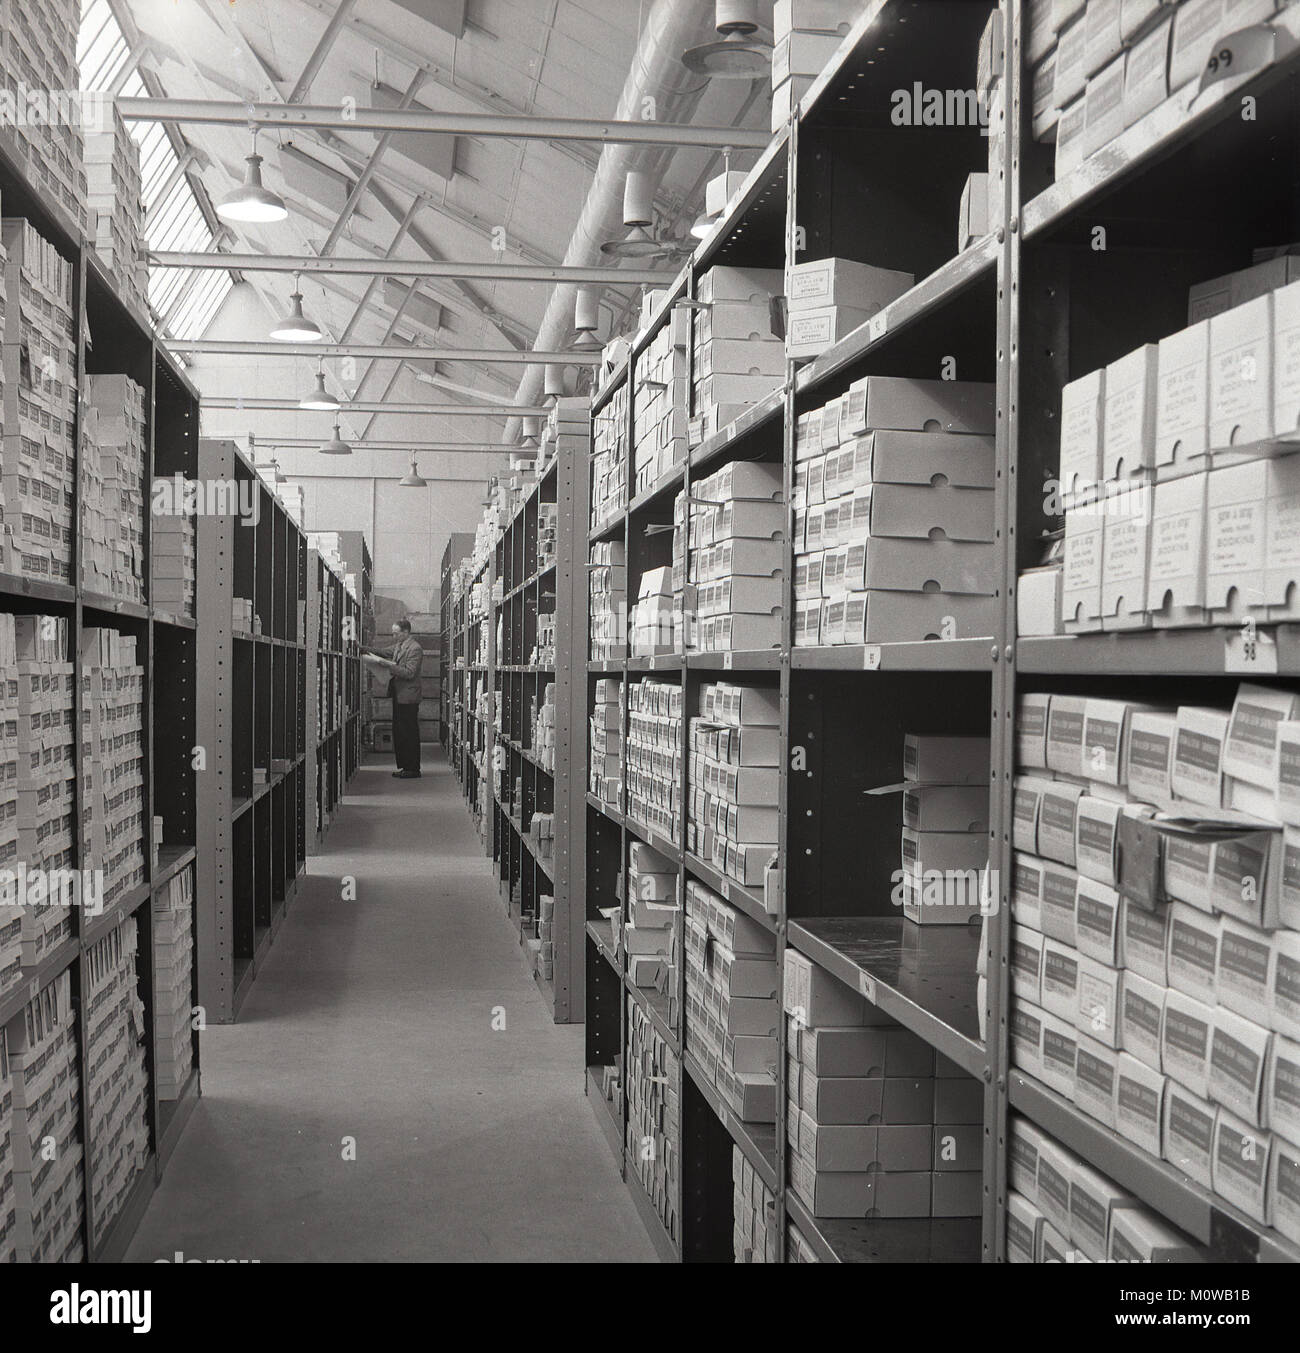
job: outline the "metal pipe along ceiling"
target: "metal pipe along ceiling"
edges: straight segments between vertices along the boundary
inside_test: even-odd
[[[656,121],[688,122],[708,84],[689,73],[681,61],[681,53],[713,36],[714,5],[696,0],[656,0],[648,15],[614,117],[629,120],[643,117],[643,100],[653,98]],[[672,149],[609,143],[603,147],[593,179],[563,261],[566,266],[590,266],[601,262],[600,244],[626,234],[622,219],[623,194],[627,172],[642,169],[656,182]],[[535,347],[552,350],[567,347],[573,326],[576,285],[560,282],[553,289],[535,340]],[[516,403],[536,404],[541,393],[544,370],[529,366],[519,384]],[[519,434],[518,419],[511,418],[506,426],[502,441],[513,442]],[[619,269],[608,269],[608,283],[618,285]]]

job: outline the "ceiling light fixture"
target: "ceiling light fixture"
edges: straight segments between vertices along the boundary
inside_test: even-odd
[[[244,182],[216,206],[217,215],[224,221],[240,224],[266,224],[286,220],[289,214],[283,199],[263,186],[261,174],[262,158],[256,151],[257,129],[253,128],[253,151],[246,159],[246,169]]]
[[[599,326],[599,293],[594,286],[579,286],[575,294],[575,309],[574,328],[580,335],[594,334]]]
[[[421,488],[427,487],[427,481],[420,476],[416,456],[412,454],[410,472],[398,481],[400,487]]]
[[[332,438],[323,443],[319,449],[322,454],[333,455],[351,455],[352,447],[341,438],[340,424],[337,418],[334,423],[334,434]]]
[[[277,322],[270,332],[270,337],[276,340],[286,342],[320,342],[324,334],[316,323],[304,315],[302,294],[299,288],[299,274],[295,272],[295,289],[291,296],[292,306],[288,316]]]
[[[299,407],[304,410],[314,410],[336,412],[341,409],[341,402],[326,389],[323,368],[318,367],[315,379],[315,387],[301,399]]]
[[[682,55],[683,64],[694,73],[713,79],[757,79],[770,75],[773,51],[770,33],[760,30],[757,0],[717,0],[715,11],[715,28],[720,38],[689,50]]]

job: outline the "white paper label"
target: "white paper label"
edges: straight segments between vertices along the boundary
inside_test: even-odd
[[[878,341],[885,336],[888,328],[888,309],[882,309],[869,319],[868,326],[868,332],[869,340],[873,343]]]
[[[1248,631],[1244,629],[1229,632],[1225,637],[1224,672],[1231,674],[1275,675],[1278,670],[1277,645],[1272,634],[1252,628]]]
[[[880,669],[881,650],[879,645],[868,645],[863,647],[863,670],[872,671]]]
[[[859,990],[863,997],[872,1004],[876,1004],[876,985],[873,977],[862,971],[859,975]]]

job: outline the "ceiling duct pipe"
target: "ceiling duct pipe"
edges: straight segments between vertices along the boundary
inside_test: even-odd
[[[682,67],[682,52],[713,37],[716,19],[711,6],[699,4],[697,0],[656,0],[647,16],[614,117],[618,119],[643,118],[647,101],[652,99],[656,121],[688,122],[708,84]],[[623,235],[624,196],[630,172],[646,175],[653,195],[671,148],[608,144],[603,147],[593,179],[563,261],[568,264],[589,266],[601,262],[600,243]],[[563,283],[553,287],[534,345],[553,351],[565,346],[571,333],[575,311],[575,285]],[[542,367],[528,367],[519,387],[519,404],[536,404],[544,382]],[[517,418],[507,421],[502,440],[515,443],[520,432]],[[619,284],[619,269],[609,268],[609,285]]]

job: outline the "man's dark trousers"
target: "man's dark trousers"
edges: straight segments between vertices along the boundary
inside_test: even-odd
[[[399,770],[418,773],[421,768],[421,754],[419,724],[419,703],[403,704],[393,703],[393,741],[396,764]]]

